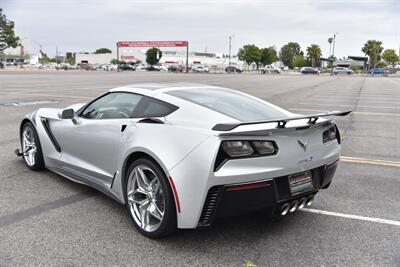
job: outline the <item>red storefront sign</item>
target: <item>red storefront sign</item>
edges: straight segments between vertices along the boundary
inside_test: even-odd
[[[119,47],[187,47],[189,42],[185,41],[122,41],[117,43],[118,48]]]
[[[131,56],[121,55],[121,59],[124,60],[134,60],[135,58],[135,56]]]

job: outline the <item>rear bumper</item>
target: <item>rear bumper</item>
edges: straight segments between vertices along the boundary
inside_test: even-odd
[[[333,162],[311,170],[314,189],[292,196],[290,192],[288,176],[278,177],[267,181],[254,183],[233,185],[220,185],[212,187],[209,189],[202,211],[198,225],[198,227],[210,226],[217,218],[238,215],[261,210],[270,215],[278,215],[283,205],[290,202],[314,195],[321,189],[327,188],[330,184],[335,173],[339,160]]]

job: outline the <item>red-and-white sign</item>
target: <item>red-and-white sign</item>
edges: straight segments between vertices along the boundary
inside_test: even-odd
[[[121,55],[121,59],[124,60],[134,60],[135,58],[135,56],[131,56],[127,55],[129,56],[125,55]]]
[[[122,41],[117,43],[118,48],[119,47],[187,47],[189,42],[185,41]]]

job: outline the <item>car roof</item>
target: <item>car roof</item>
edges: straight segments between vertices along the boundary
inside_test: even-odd
[[[206,88],[212,88],[227,89],[225,88],[219,87],[201,84],[195,83],[178,82],[176,83],[142,83],[132,84],[124,86],[111,89],[109,92],[126,92],[143,94],[148,96],[152,96],[159,92],[163,92],[173,90],[191,89],[195,88],[197,89]]]

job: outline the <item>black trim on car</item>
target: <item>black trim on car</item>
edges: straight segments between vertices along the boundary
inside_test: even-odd
[[[336,170],[339,160],[336,160],[332,162],[309,170],[312,174],[312,180],[313,188],[295,195],[290,192],[289,178],[292,174],[277,177],[269,179],[241,184],[230,184],[211,186],[204,201],[202,212],[198,223],[198,227],[206,227],[210,226],[219,218],[224,218],[237,215],[241,215],[252,212],[260,211],[269,216],[275,216],[280,215],[281,207],[286,203],[316,195],[320,189],[325,189],[330,185]],[[231,187],[238,187],[233,189]]]
[[[41,121],[46,132],[53,145],[57,152],[61,153],[61,148],[59,144],[55,138],[50,128],[50,126],[47,118],[41,118]]]
[[[218,205],[218,203],[221,198],[223,187],[224,186],[215,186],[211,188],[210,188],[207,195],[201,214],[198,225],[199,227],[203,227],[210,226],[215,219],[216,217],[216,209]]]
[[[165,123],[161,120],[156,118],[145,118],[140,120],[139,119],[138,123],[145,123],[158,124],[162,124]]]

